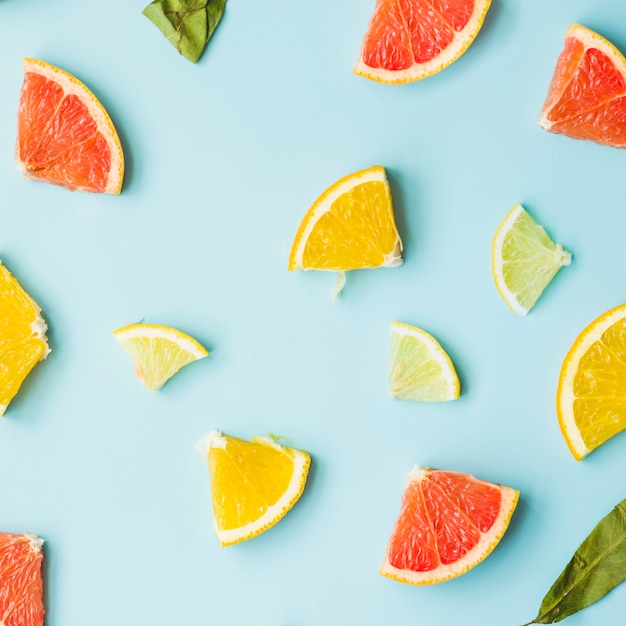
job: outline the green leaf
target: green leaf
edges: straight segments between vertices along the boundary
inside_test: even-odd
[[[529,624],[549,624],[561,621],[602,598],[612,589],[626,579],[626,498],[616,506],[608,515],[603,518],[579,547],[570,561],[543,599],[538,616]]]
[[[224,13],[226,0],[155,0],[145,8],[142,13],[156,25],[179,53],[194,63],[198,61],[206,45],[213,34]]]

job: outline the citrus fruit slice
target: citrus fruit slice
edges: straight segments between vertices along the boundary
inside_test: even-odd
[[[124,158],[118,135],[108,114],[95,96],[83,83],[67,72],[40,60],[25,58],[24,63],[24,76],[18,111],[18,125],[15,160],[20,170],[25,177],[58,185],[74,190],[120,194],[124,171]]]
[[[560,373],[557,392],[557,414],[561,430],[569,448],[576,460],[580,460],[618,433],[626,428],[626,303],[605,313],[587,326],[577,338],[565,357]]]
[[[492,0],[376,0],[375,8],[361,46],[360,54],[354,69],[356,74],[381,83],[398,84],[416,81],[438,73],[459,58],[468,49],[480,30]]]
[[[391,347],[388,378],[389,393],[393,398],[429,402],[437,402],[453,400],[459,397],[460,391],[459,381],[453,364],[450,358],[435,338],[424,330],[408,324],[394,321],[391,326]]]
[[[521,204],[516,204],[509,212],[499,226],[495,234],[492,245],[492,274],[499,293],[511,310],[518,315],[526,316],[561,267],[571,265],[571,253],[563,249],[562,244],[555,244],[547,234],[543,227],[536,223]]]
[[[208,461],[210,473],[212,501],[216,534],[222,546],[238,543],[256,536],[273,526],[285,516],[302,494],[310,466],[310,455],[303,451],[282,446],[272,438],[256,436],[248,442],[213,430],[198,443],[198,449]]]
[[[42,626],[44,622],[43,589],[42,575],[41,571],[43,558],[43,540],[32,534],[0,533],[0,622],[5,626]]]
[[[401,509],[387,547],[385,558],[379,573],[400,582],[418,585],[428,585],[442,582],[463,574],[485,559],[493,550],[504,534],[517,504],[519,492],[511,488],[479,480],[467,473],[431,469],[415,466],[407,477],[409,482],[403,495]]]
[[[379,165],[351,174],[337,181],[322,194],[309,209],[302,220],[295,237],[290,254],[288,269],[339,271],[340,276],[336,292],[340,292],[345,280],[344,271],[382,267],[396,267],[402,263],[402,244],[396,226],[390,189],[384,168]]]
[[[626,60],[614,45],[593,31],[578,24],[573,24],[567,29],[564,47],[558,59],[546,100],[540,115],[538,122],[545,130],[578,139],[584,139],[615,147],[626,148]]]
[[[37,363],[46,358],[50,351],[47,342],[47,326],[42,316],[40,307],[26,292],[4,265],[0,261],[0,417],[4,414],[10,402],[16,395],[25,379]]]
[[[190,336],[172,327],[150,324],[132,324],[116,330],[113,334],[132,359],[135,373],[144,387],[152,391],[158,390],[177,372],[186,365],[210,354],[200,343]]]

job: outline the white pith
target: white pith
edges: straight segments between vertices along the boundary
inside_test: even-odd
[[[519,491],[505,486],[497,485],[491,485],[500,489],[501,493],[501,500],[500,513],[493,525],[486,533],[481,533],[478,543],[464,556],[454,563],[448,564],[441,564],[435,569],[427,571],[417,571],[396,568],[390,564],[388,550],[378,573],[397,581],[414,585],[428,585],[442,582],[464,574],[485,559],[495,548],[506,531],[519,498]],[[421,482],[428,477],[429,469],[415,466],[407,476],[408,480]]]
[[[584,443],[574,417],[573,406],[575,398],[573,391],[573,383],[580,360],[593,344],[600,339],[601,335],[611,326],[626,316],[626,305],[621,305],[604,314],[587,326],[577,338],[567,354],[560,374],[557,395],[558,417],[560,426],[574,457],[579,460],[588,455],[591,451]]]
[[[467,49],[475,39],[482,26],[486,13],[490,6],[492,0],[477,0],[472,17],[461,32],[455,32],[455,36],[451,44],[437,56],[426,62],[420,64],[416,63],[406,70],[398,71],[374,68],[365,64],[363,60],[363,44],[353,71],[356,74],[375,81],[388,84],[402,84],[417,81],[437,73],[444,69],[458,59]]]
[[[622,76],[626,79],[626,60],[620,51],[609,41],[597,33],[579,24],[574,23],[569,26],[566,32],[565,39],[572,38],[579,40],[585,46],[585,51],[591,48],[599,50],[607,55],[617,70],[621,72]],[[560,92],[553,95],[553,105],[548,109],[542,111],[538,119],[538,124],[549,131],[555,123],[561,122],[562,120],[552,121],[548,119],[550,113],[554,107],[560,100],[564,92],[568,87],[570,83],[564,83]],[[623,97],[625,93],[622,93],[614,97]]]
[[[393,321],[391,325],[392,333],[401,337],[406,336],[412,337],[427,347],[430,357],[437,362],[448,387],[448,399],[454,399],[458,397],[459,393],[459,380],[454,366],[448,354],[434,337],[420,328],[401,322]]]
[[[31,72],[42,76],[59,84],[63,89],[65,95],[76,95],[87,108],[98,129],[103,136],[109,138],[108,145],[111,151],[111,165],[119,164],[119,167],[112,167],[109,173],[109,177],[104,192],[118,194],[122,182],[124,167],[124,158],[123,153],[116,130],[108,114],[95,96],[86,85],[64,70],[50,65],[36,59],[26,58],[24,62],[24,73]],[[17,163],[23,175],[28,176],[29,173],[24,164],[19,159]]]

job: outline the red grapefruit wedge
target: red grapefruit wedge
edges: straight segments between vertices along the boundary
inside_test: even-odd
[[[428,585],[442,582],[466,573],[489,555],[505,533],[519,497],[519,492],[511,488],[479,480],[465,473],[416,467],[408,475],[409,483],[403,496],[401,510],[388,544],[386,555],[379,573],[400,582],[416,585]]]

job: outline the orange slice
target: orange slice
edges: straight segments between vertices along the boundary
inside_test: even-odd
[[[198,449],[208,460],[211,479],[212,500],[216,533],[222,546],[228,546],[255,537],[273,526],[285,516],[302,494],[310,466],[310,455],[303,451],[286,447],[267,437],[255,437],[248,442],[213,430],[197,444]]]
[[[0,533],[0,623],[6,626],[42,626],[44,622],[43,589],[42,575],[41,571],[43,558],[43,540],[32,534]]]
[[[486,558],[493,550],[504,534],[517,504],[519,492],[511,488],[479,480],[467,473],[420,468],[415,466],[408,476],[409,483],[403,496],[401,510],[389,541],[385,558],[379,573],[400,582],[416,585],[428,585],[442,582],[465,573]]]
[[[584,139],[615,147],[626,148],[626,60],[615,46],[592,30],[577,24],[573,24],[567,29],[564,47],[558,59],[547,97],[538,121],[541,126],[552,133],[562,134],[577,139]]]
[[[565,357],[560,373],[557,394],[557,414],[561,430],[569,448],[576,460],[580,460],[611,438],[626,428],[626,304],[622,304],[602,315],[587,326],[577,338]]]
[[[439,72],[459,58],[468,49],[480,30],[492,0],[378,0],[362,43],[359,58],[353,70],[356,74],[381,83],[400,84],[419,80]]]
[[[46,358],[50,351],[48,347],[46,334],[47,326],[42,316],[40,307],[26,292],[4,265],[0,261],[0,417],[4,414],[10,402],[16,395],[25,379],[38,362]]]
[[[27,58],[24,62],[24,79],[21,91],[18,113],[18,127],[15,160],[20,170],[26,178],[47,182],[74,190],[120,194],[124,172],[124,158],[118,135],[108,114],[96,97],[83,83],[65,71],[39,60]]]
[[[340,272],[340,279],[336,292],[340,291],[345,280],[344,271],[382,267],[396,267],[402,263],[402,244],[396,227],[390,190],[384,167],[375,166],[351,174],[337,181],[318,198],[305,215],[297,231],[290,254],[288,270],[320,270]]]

